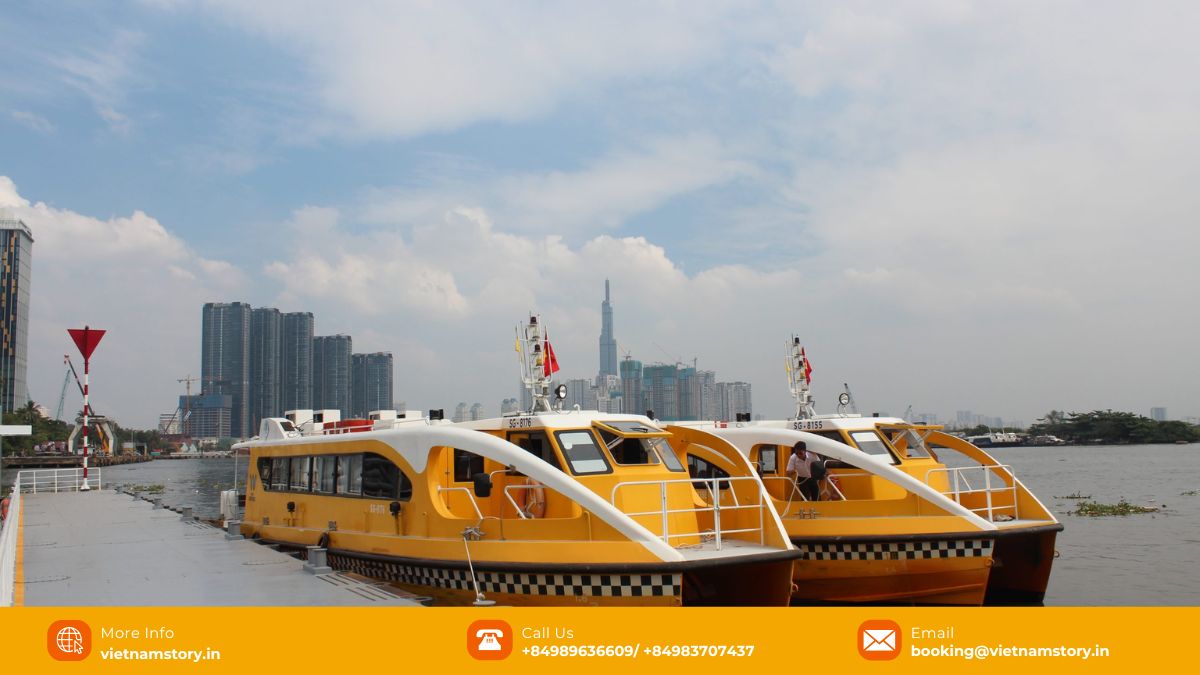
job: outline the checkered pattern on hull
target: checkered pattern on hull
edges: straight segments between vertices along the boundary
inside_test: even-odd
[[[986,557],[991,555],[993,543],[991,539],[968,539],[906,542],[850,543],[797,543],[797,548],[803,552],[802,559],[826,561],[833,560],[901,560],[972,557]]]
[[[514,573],[476,570],[481,592],[549,596],[648,597],[676,596],[681,594],[682,574],[562,574]],[[474,590],[468,570],[417,566],[382,560],[366,559],[330,552],[327,559],[333,568],[352,572],[368,577],[405,584],[469,591]]]

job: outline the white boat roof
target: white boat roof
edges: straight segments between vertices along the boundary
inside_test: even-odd
[[[748,428],[778,428],[808,431],[837,430],[845,430],[849,431],[875,429],[877,424],[894,425],[905,425],[910,423],[900,418],[890,417],[874,417],[829,415],[803,419],[773,420],[758,420],[746,422],[704,421],[681,421],[669,423],[675,425],[701,429]]]
[[[644,415],[600,412],[592,410],[578,410],[569,410],[510,415],[509,416],[457,423],[457,427],[486,431],[501,429],[510,429],[514,430],[543,428],[554,429],[589,427],[595,422],[636,422],[646,426],[653,432],[662,431],[666,423],[654,421]],[[529,420],[527,425],[524,420]]]
[[[351,446],[373,441],[389,444],[418,473],[425,473],[431,447],[439,446],[459,448],[513,468],[571,499],[594,514],[631,540],[637,542],[666,562],[684,560],[683,555],[666,544],[640,524],[592,491],[582,487],[577,480],[515,445],[492,435],[448,423],[435,423],[429,424],[408,424],[389,429],[340,434],[318,435],[298,435],[280,439],[248,441],[238,444],[234,448],[281,447],[300,445],[330,445]]]

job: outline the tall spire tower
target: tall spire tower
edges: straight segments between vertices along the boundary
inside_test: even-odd
[[[608,375],[619,376],[616,341],[613,332],[613,312],[610,300],[610,289],[609,280],[605,279],[605,298],[602,304],[602,329],[599,339],[600,366],[599,371],[600,376]]]

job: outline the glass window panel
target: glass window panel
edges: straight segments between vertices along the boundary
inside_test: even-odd
[[[310,471],[309,466],[311,462],[311,457],[292,457],[289,483],[289,489],[295,491],[308,491],[310,488]]]
[[[604,455],[596,444],[594,436],[588,431],[561,431],[556,433],[556,437],[566,459],[575,474],[583,474],[606,473],[611,470]]]

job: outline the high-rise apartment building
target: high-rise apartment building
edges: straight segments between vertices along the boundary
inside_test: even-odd
[[[642,389],[644,398],[649,409],[654,411],[656,418],[665,421],[673,421],[680,420],[679,395],[679,370],[675,364],[657,364],[642,367]]]
[[[470,421],[477,421],[483,419],[483,407],[481,403],[475,402],[470,408],[468,417]]]
[[[281,411],[304,409],[313,409],[313,345],[315,321],[312,312],[294,312],[281,314]]]
[[[249,392],[249,422],[251,434],[257,433],[260,420],[267,417],[279,417],[283,415],[282,369],[283,361],[282,318],[279,310],[272,308],[255,308],[251,313],[249,348],[250,387]]]
[[[188,396],[179,396],[179,409],[182,419],[181,430],[185,435],[195,438],[228,438],[232,436],[241,436],[233,431],[231,424],[232,397],[226,393]]]
[[[468,420],[468,405],[464,402],[460,402],[456,407],[451,420],[456,423],[463,422]]]
[[[378,353],[352,354],[351,397],[351,418],[366,418],[371,411],[393,409],[393,355],[387,351]]]
[[[1152,407],[1150,410],[1150,416],[1153,421],[1167,421],[1167,411],[1166,407]]]
[[[646,410],[643,398],[643,367],[642,362],[631,358],[625,358],[620,364],[622,412],[629,414],[643,414]]]
[[[30,294],[33,240],[31,230],[20,220],[0,212],[0,242],[3,266],[0,270],[0,402],[3,411],[11,411],[24,405],[29,399],[27,376]]]
[[[618,367],[616,342],[613,331],[613,311],[610,299],[610,287],[609,280],[605,279],[605,298],[602,304],[602,330],[599,339],[600,367],[599,374],[616,376],[619,374]]]
[[[518,412],[520,407],[519,402],[516,398],[504,398],[501,403],[501,416]]]
[[[339,410],[343,418],[350,417],[352,341],[349,335],[314,336],[312,352],[313,409],[319,410],[332,409]]]
[[[727,421],[735,421],[739,413],[752,413],[752,405],[751,384],[744,382],[722,382],[716,384],[719,403],[719,414],[716,418]]]
[[[251,308],[247,303],[236,302],[232,303],[207,303],[203,306],[202,335],[201,395],[228,395],[230,403],[230,436],[243,438],[251,436],[249,406],[250,376],[249,365],[249,341],[251,318]]]

